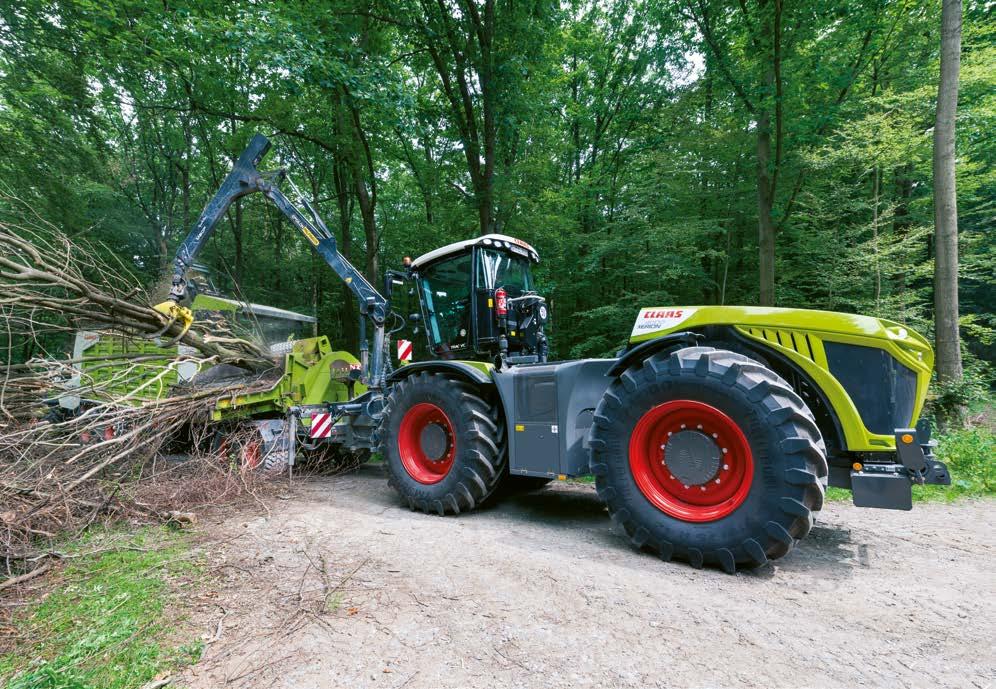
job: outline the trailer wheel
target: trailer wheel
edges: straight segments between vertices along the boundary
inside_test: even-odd
[[[252,472],[267,476],[274,476],[286,470],[289,462],[289,449],[286,442],[267,440],[254,422],[240,422],[218,429],[212,440],[210,450],[211,454],[224,460],[239,471]]]
[[[471,510],[479,506],[492,495],[503,474],[507,455],[500,413],[497,407],[482,391],[455,377],[423,371],[395,384],[387,398],[384,417],[379,434],[389,482],[411,509],[443,515]]]
[[[708,347],[693,347],[654,355],[626,370],[607,390],[597,408],[592,433],[591,467],[599,496],[635,546],[657,552],[663,559],[678,558],[695,566],[718,565],[731,574],[739,567],[756,567],[784,555],[811,530],[814,514],[822,508],[827,465],[819,430],[801,398],[777,374],[745,356]]]

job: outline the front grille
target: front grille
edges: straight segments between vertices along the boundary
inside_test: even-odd
[[[824,341],[824,347],[830,371],[841,384],[856,407],[866,428],[872,433],[890,435],[898,428],[909,427],[916,400],[917,376],[915,372],[902,364],[883,349],[836,342]]]

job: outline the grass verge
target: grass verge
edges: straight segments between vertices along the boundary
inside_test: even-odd
[[[177,645],[170,606],[179,589],[196,581],[201,567],[192,559],[187,534],[164,527],[150,527],[133,534],[105,531],[92,533],[66,551],[68,564],[53,579],[51,592],[14,618],[17,631],[14,647],[0,656],[0,685],[10,689],[110,689],[138,687],[198,659],[202,649],[199,643]]]
[[[978,425],[935,436],[938,443],[936,452],[938,459],[946,463],[952,478],[952,484],[948,486],[929,485],[925,486],[913,486],[913,502],[938,501],[951,501],[961,498],[996,496],[996,435],[991,428],[985,425]],[[838,488],[830,488],[827,492],[827,499],[835,501],[851,501],[851,492]]]

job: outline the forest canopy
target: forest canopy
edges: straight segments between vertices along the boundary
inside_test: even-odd
[[[940,2],[862,2],[679,0],[588,1],[510,0],[342,0],[323,2],[7,0],[0,9],[0,215],[36,214],[78,241],[114,256],[149,286],[161,280],[181,239],[254,132],[265,133],[276,144],[267,165],[284,166],[337,234],[340,248],[375,283],[404,257],[489,231],[515,235],[540,250],[539,288],[552,303],[554,356],[609,355],[623,344],[639,306],[678,304],[766,304],[860,312],[908,323],[929,336],[932,328],[933,218],[931,140],[939,63]],[[992,233],[996,192],[996,25],[991,4],[965,4],[957,130],[962,334],[975,362],[996,360],[992,304],[996,296],[996,258]],[[256,197],[234,203],[202,257],[221,287],[246,299],[318,315],[321,333],[356,351],[356,306],[342,285],[277,211]],[[65,352],[64,342],[16,341],[14,360]]]

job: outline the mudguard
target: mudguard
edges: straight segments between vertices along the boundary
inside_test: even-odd
[[[857,452],[895,451],[894,428],[914,427],[922,411],[933,366],[933,352],[927,340],[902,324],[867,316],[814,310],[734,306],[669,306],[642,308],[630,336],[630,348],[677,333],[702,332],[717,326],[731,328],[737,335],[774,352],[805,374],[819,389],[831,406],[844,436],[844,449]],[[904,418],[889,419],[895,423],[890,427],[873,416],[890,393],[894,402],[897,391],[907,396],[901,411]],[[897,387],[896,379],[910,382],[904,389]],[[880,375],[876,366],[881,366],[886,375]]]
[[[396,382],[421,371],[444,372],[449,372],[458,374],[477,384],[492,384],[493,365],[487,363],[474,361],[445,361],[439,360],[410,363],[395,369],[387,378],[388,384]]]

